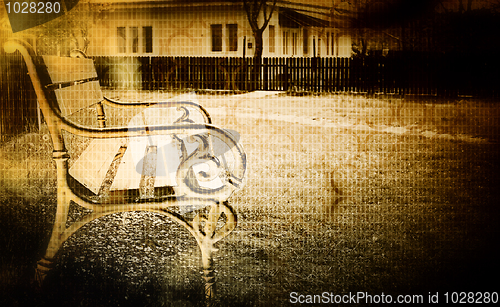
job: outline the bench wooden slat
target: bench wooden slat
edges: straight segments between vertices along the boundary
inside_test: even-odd
[[[180,164],[180,157],[181,153],[177,146],[173,141],[172,137],[168,136],[156,136],[155,142],[157,145],[157,158],[156,177],[154,187],[177,186],[176,181],[176,176],[177,170]]]
[[[139,193],[141,198],[154,198],[154,183],[157,170],[156,171],[157,161],[157,147],[148,145],[147,147],[147,151],[143,159],[143,168],[140,185],[139,186]]]
[[[176,175],[178,167],[180,164],[180,152],[170,136],[152,136],[148,137],[133,138],[128,146],[130,148],[125,152],[110,190],[120,190],[140,188],[141,178],[145,175],[150,176],[149,172],[154,168],[155,172],[154,187],[177,186],[176,181]],[[144,165],[146,153],[149,146],[156,146],[156,153],[155,166],[149,165]]]
[[[83,185],[97,195],[99,191],[112,162],[125,140],[123,139],[94,139],[74,163],[70,169],[69,174]]]
[[[148,137],[136,137],[134,138],[130,138],[126,151],[120,163],[114,180],[110,189],[111,191],[120,190],[139,189],[143,170],[143,159],[146,153],[147,147],[150,145]]]
[[[92,81],[88,82],[58,89],[54,90],[57,99],[63,116],[68,116],[82,109],[87,108],[92,105],[98,102],[103,100],[103,96],[101,91],[100,86],[98,81]]]
[[[97,78],[97,74],[95,69],[93,59],[77,58],[66,57],[50,56],[43,56],[43,59],[46,66],[51,79],[51,83],[60,83],[69,82],[93,78]]]

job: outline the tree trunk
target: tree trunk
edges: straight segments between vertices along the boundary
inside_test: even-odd
[[[263,50],[263,31],[255,31],[254,34],[255,44],[255,48],[254,57],[257,58],[262,58]]]
[[[253,59],[252,80],[252,90],[259,90],[261,66],[262,61],[263,47],[263,28],[262,30],[254,31],[255,46]]]

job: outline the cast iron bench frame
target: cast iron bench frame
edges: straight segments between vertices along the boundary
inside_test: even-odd
[[[205,288],[205,297],[209,302],[214,296],[215,275],[213,268],[213,260],[214,244],[231,233],[236,225],[236,214],[227,201],[231,194],[242,186],[246,170],[246,156],[241,146],[232,133],[212,125],[210,117],[204,108],[193,102],[169,102],[161,103],[163,107],[174,108],[184,114],[173,123],[162,125],[127,127],[106,127],[105,105],[117,108],[147,108],[159,103],[121,103],[101,96],[93,105],[97,113],[98,127],[83,126],[68,119],[63,112],[56,92],[64,86],[72,86],[92,81],[100,91],[93,61],[90,70],[84,65],[80,65],[84,71],[63,76],[64,82],[60,82],[50,71],[47,65],[49,57],[37,56],[30,44],[18,39],[10,39],[4,46],[6,52],[12,53],[18,50],[24,58],[38,101],[39,106],[46,122],[52,139],[53,153],[57,174],[57,209],[51,236],[44,256],[38,263],[35,276],[40,285],[53,265],[58,252],[65,241],[85,224],[104,216],[120,212],[143,211],[158,213],[168,216],[186,228],[196,240],[200,248]],[[198,147],[192,153],[188,153],[179,139],[182,154],[176,174],[177,186],[172,189],[176,192],[165,196],[151,195],[151,190],[143,195],[132,197],[112,198],[112,200],[87,197],[74,188],[75,181],[69,173],[68,161],[71,157],[66,147],[65,133],[93,139],[141,138],[167,135],[175,139],[177,135],[187,135],[190,142],[198,142]],[[193,166],[202,163],[209,163],[210,172],[202,172],[201,177],[219,178],[224,185],[220,188],[210,189],[199,185],[200,171],[194,175]],[[213,153],[212,142],[216,139],[225,143],[234,158],[234,164],[230,167]],[[71,202],[93,211],[67,226],[69,210]],[[192,219],[179,212],[178,207],[202,205],[210,209],[204,213],[197,211]],[[204,123],[194,123],[189,117],[188,107],[197,110],[204,118]],[[76,57],[81,59],[83,54],[77,52]],[[87,64],[91,59],[84,58]],[[86,75],[91,71],[91,76]]]

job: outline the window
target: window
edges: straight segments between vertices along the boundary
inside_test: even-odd
[[[153,51],[153,34],[152,27],[150,26],[145,26],[147,27],[143,27],[143,49],[144,53],[152,53]]]
[[[139,39],[138,28],[136,27],[130,27],[131,45],[131,52],[134,53],[138,53],[139,45]]]
[[[297,45],[298,33],[293,32],[292,35],[292,55],[296,55],[297,53]]]
[[[211,29],[212,47],[212,51],[215,52],[221,52],[222,50],[222,25],[220,24],[213,24],[212,26],[211,24]]]
[[[141,53],[153,53],[153,31],[151,26],[145,26],[147,27],[142,27],[142,31],[139,31],[140,27],[117,27],[117,47],[118,53],[132,53],[136,54]]]
[[[118,27],[117,30],[117,42],[118,52],[121,53],[126,53],[126,28],[124,27]]]
[[[238,45],[237,26],[237,24],[229,24],[227,25],[228,45],[228,51],[237,51]]]
[[[303,29],[303,54],[308,54],[309,47],[309,43],[308,36],[309,38],[308,30],[309,29]]]
[[[333,56],[337,55],[335,53],[335,45],[337,40],[336,35],[335,33],[331,33],[331,55]],[[337,44],[338,46],[338,43]]]
[[[326,54],[328,57],[330,50],[330,32],[326,32]]]
[[[339,54],[339,38],[337,35],[335,38],[335,56],[337,56],[338,58]]]
[[[270,25],[269,28],[269,51],[270,53],[274,53],[275,51],[275,27],[274,25]]]
[[[288,48],[289,36],[289,32],[287,31],[283,31],[283,55],[289,54],[288,53]]]
[[[336,54],[337,53],[338,55],[338,44],[336,36],[334,32],[326,32],[326,55],[329,56],[327,55],[335,56]]]

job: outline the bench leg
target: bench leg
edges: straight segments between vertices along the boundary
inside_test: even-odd
[[[217,251],[214,247],[215,243],[229,235],[236,226],[236,215],[226,201],[223,203],[212,204],[210,211],[207,217],[196,216],[193,222],[193,229],[201,251],[202,257],[203,278],[205,283],[205,297],[208,306],[211,306],[215,295],[215,274],[213,266],[213,252]],[[223,213],[225,217],[224,224],[220,220]]]
[[[208,306],[215,296],[215,275],[213,263],[213,244],[209,244],[202,248],[202,261],[203,273],[205,297],[208,304]]]
[[[66,168],[67,158],[64,152],[59,155],[54,154],[54,160],[57,165],[58,178],[57,197],[57,206],[55,219],[50,240],[45,253],[42,259],[38,261],[35,276],[36,281],[41,287],[41,285],[47,274],[53,266],[53,260],[64,241],[63,235],[66,230],[66,225],[69,211],[71,191],[66,182]]]
[[[62,236],[66,228],[66,222],[68,214],[68,209],[69,205],[65,205],[57,207],[56,220],[53,228],[51,237],[47,248],[44,257],[38,261],[37,265],[35,278],[40,286],[47,274],[53,266],[53,261],[59,249],[62,244]]]
[[[41,287],[44,280],[50,270],[52,269],[53,265],[53,260],[43,258],[38,261],[37,266],[35,273],[35,283],[36,281],[38,287]]]
[[[53,261],[59,249],[67,238],[82,226],[88,222],[101,216],[117,212],[132,211],[148,211],[161,213],[172,217],[186,227],[194,236],[201,250],[204,285],[204,289],[207,306],[213,305],[213,300],[215,296],[215,275],[213,261],[213,252],[217,251],[214,247],[215,243],[229,235],[234,229],[236,225],[236,215],[227,202],[219,203],[212,203],[210,210],[207,216],[196,215],[191,224],[175,214],[166,214],[166,211],[147,208],[141,208],[138,206],[125,207],[120,210],[111,210],[108,212],[95,212],[84,219],[77,222],[68,228],[66,226],[69,210],[69,196],[71,191],[64,182],[58,188],[58,199],[56,215],[51,237],[44,257],[38,263],[35,276],[36,280],[40,286],[53,265]]]

